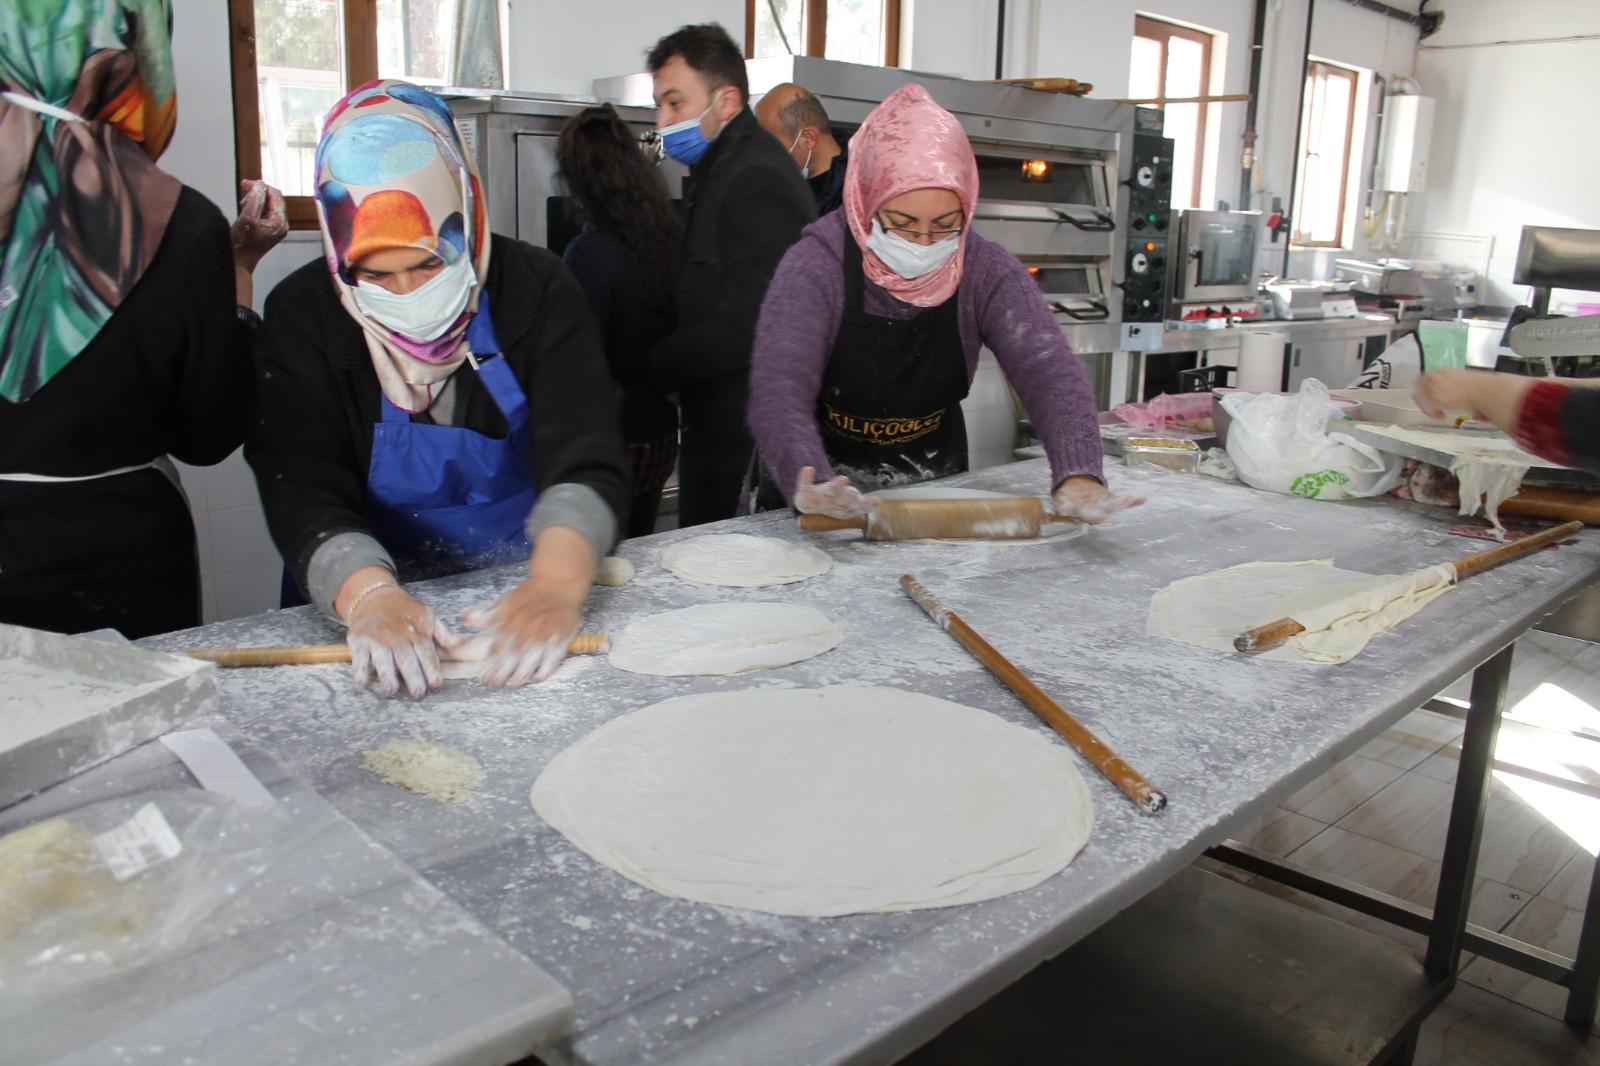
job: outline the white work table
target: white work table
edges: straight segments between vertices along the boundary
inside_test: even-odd
[[[796,585],[743,591],[686,584],[659,569],[661,548],[698,533],[740,531],[798,539],[791,517],[775,513],[628,542],[620,552],[639,569],[633,583],[594,591],[584,628],[613,631],[646,614],[708,601],[788,599],[816,605],[848,628],[843,646],[795,666],[734,678],[656,678],[617,672],[601,656],[570,660],[551,683],[506,692],[455,681],[420,703],[355,692],[346,665],[223,671],[222,712],[234,726],[572,992],[576,1022],[570,1037],[541,1054],[551,1062],[743,1064],[888,1062],[905,1053],[1046,958],[1063,950],[1489,657],[1600,574],[1600,538],[1593,535],[1468,580],[1340,668],[1250,660],[1144,636],[1149,597],[1172,580],[1245,561],[1332,558],[1340,567],[1397,573],[1486,547],[1448,534],[1454,515],[1394,501],[1313,502],[1148,468],[1108,468],[1114,489],[1147,495],[1150,503],[1074,540],[1039,546],[884,544],[818,540],[836,564],[828,575]],[[694,691],[843,684],[904,687],[981,708],[1033,729],[1046,728],[900,592],[896,578],[912,573],[1169,796],[1165,814],[1145,816],[1084,762],[1098,814],[1090,844],[1064,872],[1021,894],[949,909],[828,919],[783,918],[667,898],[637,886],[579,853],[532,812],[527,791],[546,762],[604,722],[656,701]],[[419,735],[469,752],[487,773],[473,802],[448,807],[384,784],[361,767],[361,754],[390,738]],[[144,642],[164,649],[325,642],[340,635],[306,607],[223,623]],[[427,582],[416,593],[446,616],[489,601],[521,577],[515,567]],[[967,475],[952,483],[1022,494],[1046,489],[1047,465],[1033,460]]]

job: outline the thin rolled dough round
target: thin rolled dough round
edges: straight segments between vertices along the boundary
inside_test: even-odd
[[[626,626],[613,642],[608,656],[612,665],[629,672],[662,676],[725,675],[778,667],[811,658],[834,648],[844,639],[845,629],[814,608],[805,605],[773,602],[755,603],[738,602],[702,604],[649,616]]]
[[[1374,636],[1401,623],[1451,587],[1455,571],[1447,564],[1401,575],[1375,575],[1333,568],[1329,559],[1285,562],[1252,562],[1179,580],[1158,591],[1150,603],[1146,633],[1234,654],[1233,639],[1247,630],[1290,617],[1301,623],[1306,630],[1278,647],[1251,656],[1276,660],[1338,664],[1357,656]]]
[[[829,556],[812,546],[788,540],[740,534],[707,534],[673,544],[663,551],[661,561],[664,568],[680,578],[701,584],[736,587],[762,587],[795,582],[826,573],[832,566]]]
[[[921,543],[1017,545],[1038,545],[1067,541],[1087,533],[1090,527],[1087,523],[1075,522],[1046,523],[1038,537],[1028,538],[926,538]],[[873,491],[872,495],[887,499],[983,499],[1010,498],[1008,494],[978,489],[931,486],[907,486]]]
[[[643,886],[676,897],[785,915],[820,916],[939,907],[987,899],[1032,887],[1064,868],[1084,846],[1092,830],[1094,806],[1068,748],[1042,731],[1025,729],[982,711],[921,694],[889,689],[835,687],[705,693],[670,699],[609,722],[551,760],[532,788],[531,802],[540,816],[586,854]]]

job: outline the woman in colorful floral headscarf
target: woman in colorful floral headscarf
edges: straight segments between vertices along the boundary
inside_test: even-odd
[[[814,223],[784,258],[766,293],[754,345],[748,417],[764,466],[756,504],[849,517],[875,508],[874,490],[956,474],[968,468],[968,445],[960,402],[968,394],[982,347],[990,347],[1031,415],[1051,464],[1054,511],[1094,522],[1137,500],[1112,495],[1104,485],[1095,403],[1088,382],[1035,282],[1013,255],[970,229],[979,193],[977,163],[961,122],[914,82],[895,91],[870,113],[850,141],[843,207]]]
[[[0,5],[0,620],[69,632],[112,626],[132,638],[200,622],[195,530],[167,455],[201,466],[218,462],[242,442],[249,387],[248,328],[234,313],[235,298],[248,303],[249,270],[286,229],[279,195],[257,184],[234,234],[214,205],[154,165],[176,126],[169,0],[12,0]]]
[[[402,581],[526,560],[528,579],[487,609],[464,616],[488,636],[487,683],[517,684],[550,676],[565,656],[598,560],[615,541],[629,490],[616,414],[617,398],[583,294],[557,258],[542,250],[489,233],[483,190],[445,102],[413,84],[379,80],[353,91],[330,111],[316,157],[317,198],[325,255],[287,278],[271,295],[259,349],[256,415],[247,448],[275,540],[299,589],[332,617],[346,624],[357,684],[419,697],[441,682],[440,657],[463,640],[400,585]]]

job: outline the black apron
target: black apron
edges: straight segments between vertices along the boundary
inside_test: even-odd
[[[966,431],[960,403],[970,389],[966,357],[959,330],[958,294],[908,319],[893,319],[865,313],[862,253],[852,234],[846,232],[844,252],[844,305],[839,329],[820,385],[816,415],[826,454],[836,474],[845,475],[862,492],[922,482],[965,472],[969,467]],[[785,506],[765,467],[755,509],[775,509]]]

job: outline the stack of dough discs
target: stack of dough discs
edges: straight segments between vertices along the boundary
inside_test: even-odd
[[[785,915],[819,916],[938,907],[984,900],[1032,887],[1064,868],[1088,841],[1094,820],[1089,791],[1068,749],[1050,734],[1013,725],[985,712],[924,695],[892,689],[835,687],[816,689],[766,689],[700,694],[670,699],[607,723],[551,761],[532,788],[531,801],[541,817],[592,858],[646,887],[676,897]]]
[[[784,666],[817,656],[839,645],[846,630],[816,609],[800,604],[761,602],[702,604],[654,615],[628,625],[612,642],[609,657],[611,664],[629,672],[666,676],[725,675]]]
[[[832,567],[828,555],[813,547],[793,541],[740,534],[707,534],[673,544],[662,552],[661,563],[667,570],[680,578],[702,584],[738,587],[760,587],[796,582],[825,573]]]

